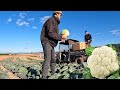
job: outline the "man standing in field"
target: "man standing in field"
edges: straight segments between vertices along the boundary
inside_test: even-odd
[[[43,47],[44,57],[44,61],[42,67],[42,77],[43,79],[47,79],[47,76],[49,67],[51,68],[52,74],[52,76],[55,72],[55,67],[56,63],[55,56],[55,47],[57,46],[58,42],[59,41],[63,41],[68,37],[65,35],[59,35],[58,25],[60,24],[60,19],[62,15],[62,11],[54,11],[53,14],[53,16],[46,21],[43,26],[41,33],[41,38],[40,36],[42,47]]]
[[[88,31],[85,31],[85,34],[84,39],[86,43],[86,47],[89,47],[92,41],[92,37],[91,34],[88,33]]]

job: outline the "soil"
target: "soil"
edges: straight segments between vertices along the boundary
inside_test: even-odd
[[[14,61],[17,57],[23,57],[27,58],[27,57],[31,59],[38,60],[44,60],[43,56],[42,58],[38,57],[41,55],[37,54],[18,54],[16,55],[2,55],[0,56],[0,60],[3,60],[7,58],[14,57]]]

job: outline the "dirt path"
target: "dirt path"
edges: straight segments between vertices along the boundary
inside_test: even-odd
[[[45,60],[43,58],[37,57],[33,57],[29,56],[25,58],[36,60]]]
[[[10,58],[12,56],[6,56],[8,55],[4,56],[0,56],[0,60],[3,60],[7,58]]]
[[[14,57],[14,60],[13,58],[12,62],[16,62],[16,59],[19,57]]]
[[[7,73],[10,79],[20,79],[20,78],[16,76],[11,72],[9,71],[0,64],[0,68],[4,71],[7,71]]]

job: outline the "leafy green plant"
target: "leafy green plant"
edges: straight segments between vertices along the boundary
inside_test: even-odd
[[[83,79],[95,79],[94,76],[93,78],[90,72],[90,69],[88,68],[84,68],[83,73],[82,71],[83,75]]]
[[[109,44],[106,46],[110,47],[115,51],[117,51],[115,47],[113,45]]]
[[[91,46],[85,49],[85,51],[87,56],[89,56],[93,53],[91,52],[96,48]]]
[[[114,72],[105,79],[118,79],[119,77],[119,70]]]

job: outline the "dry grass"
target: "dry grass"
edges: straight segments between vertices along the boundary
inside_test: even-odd
[[[38,57],[41,55],[37,54],[19,54],[15,55],[2,55],[0,56],[0,60],[3,60],[7,58],[14,57],[14,62],[17,57],[23,58],[26,58],[36,60],[43,60],[45,59]]]
[[[1,57],[0,55],[0,60],[4,60],[4,59],[12,57],[13,56],[6,55],[2,55]]]
[[[37,60],[45,60],[43,58],[37,57],[32,57],[31,56],[27,57],[28,59]]]

